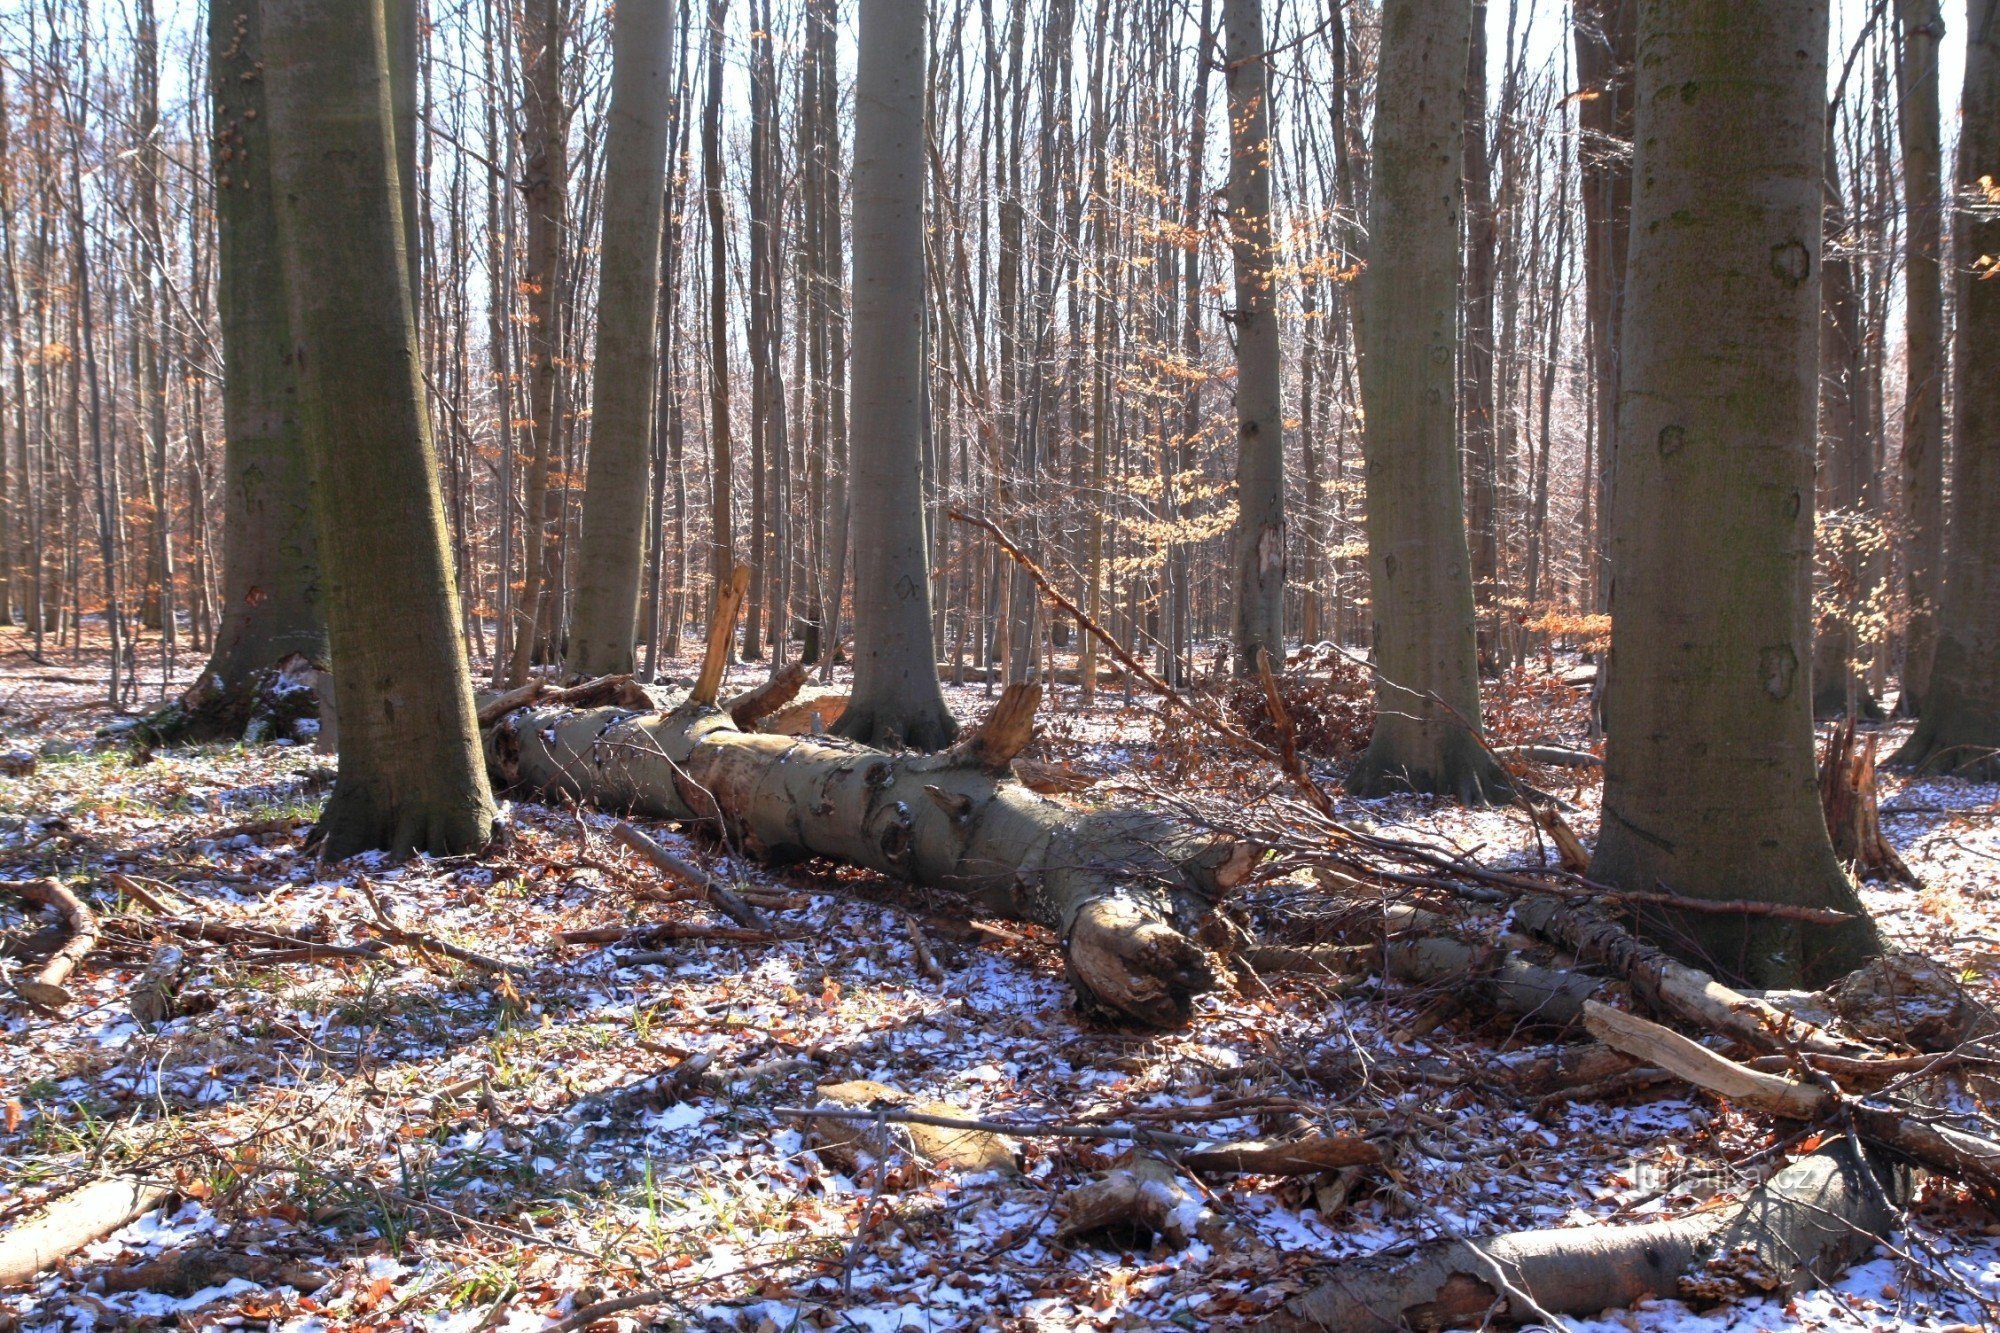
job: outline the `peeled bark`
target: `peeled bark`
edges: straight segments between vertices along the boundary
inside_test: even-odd
[[[1347,1262],[1314,1289],[1288,1304],[1293,1326],[1350,1331],[1478,1327],[1495,1318],[1518,1324],[1567,1314],[1590,1315],[1654,1297],[1706,1300],[1795,1292],[1832,1279],[1897,1226],[1891,1203],[1907,1196],[1907,1175],[1857,1158],[1844,1140],[1792,1164],[1732,1206],[1698,1211],[1675,1219],[1631,1226],[1562,1228],[1432,1242],[1407,1259]]]
[[[1260,651],[1281,663],[1284,659],[1284,602],[1286,571],[1283,420],[1271,202],[1271,140],[1267,59],[1260,0],[1224,0],[1222,22],[1231,137],[1228,201],[1235,284],[1237,463],[1235,670],[1239,676],[1256,676]]]
[[[1369,263],[1363,277],[1361,389],[1365,409],[1368,548],[1374,602],[1378,716],[1371,742],[1347,785],[1361,795],[1412,789],[1481,803],[1509,790],[1506,777],[1481,744],[1473,582],[1464,517],[1462,469],[1456,434],[1463,94],[1469,47],[1469,6],[1462,0],[1388,0],[1382,13],[1381,104],[1376,120]]]
[[[836,728],[846,737],[883,747],[934,750],[950,743],[957,727],[943,700],[933,657],[930,563],[922,491],[924,266],[923,247],[924,110],[927,33],[925,0],[862,0],[853,177],[854,305],[851,471],[855,668],[852,696]]]
[[[461,854],[487,844],[497,818],[480,759],[469,674],[418,355],[390,113],[383,6],[376,0],[360,16],[339,0],[266,0],[264,50],[279,236],[293,341],[288,351],[302,370],[303,439],[314,479],[321,542],[327,556],[329,640],[341,692],[339,774],[317,831],[329,859],[373,849]]]
[[[1791,919],[1682,912],[1651,915],[1655,937],[1715,970],[1765,986],[1816,984],[1844,973],[1880,949],[1879,937],[1833,852],[1817,800],[1810,692],[1810,560],[1813,520],[1827,0],[1776,0],[1748,8],[1721,0],[1653,0],[1641,11],[1637,147],[1613,518],[1614,600],[1602,830],[1589,878],[1612,887],[1712,899],[1752,899],[1850,912],[1854,919],[1836,927]]]
[[[988,719],[952,749],[936,755],[892,755],[833,737],[793,737],[740,731],[721,708],[683,703],[669,712],[526,708],[504,718],[487,734],[487,755],[496,783],[716,829],[745,854],[776,865],[821,855],[973,898],[986,913],[1043,924],[1060,933],[1079,1000],[1087,1008],[1146,1023],[1165,1024],[1186,1017],[1193,995],[1217,985],[1218,963],[1192,937],[1216,900],[1242,882],[1254,859],[1249,847],[1142,809],[1069,807],[1036,795],[1008,776],[1007,765],[1031,737],[1038,686],[1011,686]]]
[[[1956,221],[1958,254],[1971,257],[1972,268],[1960,277],[1955,349],[1954,442],[1951,526],[1935,633],[1935,646],[1917,728],[1892,761],[1924,771],[1987,781],[2000,780],[2000,365],[2000,288],[1989,257],[2000,253],[2000,222],[1989,199],[1979,207],[1961,209]],[[1993,0],[1974,0],[1970,14],[1957,174],[1960,197],[1984,198],[1984,180],[2000,180],[2000,14]]]
[[[570,671],[587,676],[633,671],[653,434],[658,345],[656,315],[663,223],[670,48],[667,0],[622,0],[614,14],[612,97],[607,135],[592,429],[583,508],[574,620],[566,657]]]

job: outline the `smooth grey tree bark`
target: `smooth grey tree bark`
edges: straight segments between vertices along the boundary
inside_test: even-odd
[[[1383,8],[1380,89],[1376,119],[1368,261],[1362,279],[1361,388],[1364,407],[1368,539],[1375,627],[1377,721],[1370,744],[1349,780],[1350,789],[1369,796],[1410,789],[1481,803],[1507,790],[1507,779],[1481,744],[1473,581],[1465,522],[1457,417],[1464,90],[1469,50],[1470,0],[1387,0]]]
[[[1260,653],[1268,651],[1274,669],[1282,669],[1285,658],[1284,615],[1286,549],[1281,361],[1271,215],[1271,128],[1268,69],[1260,0],[1224,0],[1222,11],[1224,66],[1231,130],[1228,210],[1234,271],[1235,307],[1238,514],[1235,541],[1235,650],[1237,674],[1255,676]]]
[[[1991,198],[1992,181],[2000,181],[2000,0],[1970,0],[1957,172],[1959,199],[1975,203],[1958,211],[1954,226],[1956,252],[1968,259],[1958,274],[1958,319],[1954,336],[1954,438],[1950,524],[1936,629],[1936,648],[1918,727],[1892,762],[1984,781],[2000,781],[2000,286],[1990,257],[2000,254],[2000,215]]]
[[[1908,234],[1905,259],[1906,385],[1901,459],[1902,563],[1906,613],[1899,714],[1916,717],[1921,711],[1935,648],[1935,620],[1943,554],[1944,500],[1944,388],[1946,373],[1943,292],[1943,199],[1938,50],[1945,29],[1938,0],[1897,0],[1904,45],[1898,67],[1900,86],[1898,126],[1903,154]]]
[[[932,649],[929,563],[922,490],[924,263],[924,90],[927,44],[926,0],[862,0],[855,98],[855,141],[852,179],[854,256],[850,468],[851,539],[854,556],[854,686],[850,702],[836,729],[843,735],[883,749],[938,749],[952,741],[957,725],[944,704]]]
[[[302,419],[328,584],[327,615],[332,664],[340,691],[339,774],[317,830],[326,856],[336,858],[371,849],[459,854],[484,847],[497,819],[481,754],[435,458],[425,411],[393,130],[383,0],[265,0],[264,59],[279,247],[291,326],[290,358],[300,368]]]
[[[614,13],[612,90],[607,127],[592,428],[583,505],[575,607],[567,656],[569,670],[589,677],[633,671],[644,551],[658,356],[657,312],[665,183],[671,54],[668,0],[621,0]]]
[[[1880,949],[1878,936],[1832,848],[1817,796],[1810,691],[1810,584],[1818,382],[1827,0],[1643,0],[1639,17],[1635,179],[1618,429],[1621,451],[1614,497],[1611,679],[1605,703],[1607,757],[1602,829],[1590,876],[1613,886],[1831,908],[1855,914],[1842,926],[1692,913],[1649,919],[1653,934],[1723,973],[1769,987],[1824,982]]]
[[[322,662],[326,653],[322,574],[312,508],[311,481],[298,432],[296,372],[288,357],[291,341],[272,189],[269,121],[264,117],[265,83],[253,75],[263,61],[262,0],[215,0],[208,9],[208,36],[215,123],[213,136],[218,248],[218,313],[223,342],[224,502],[223,603],[221,625],[201,681],[218,691],[230,690],[292,652]]]

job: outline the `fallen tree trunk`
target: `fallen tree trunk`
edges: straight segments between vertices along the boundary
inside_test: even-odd
[[[974,898],[987,913],[1046,925],[1061,934],[1072,981],[1086,1007],[1146,1023],[1163,1024],[1186,1017],[1193,994],[1216,986],[1219,964],[1193,937],[1216,901],[1245,880],[1256,857],[1250,845],[1186,826],[1151,810],[1121,807],[1073,808],[1034,794],[1012,778],[1007,766],[1032,737],[1038,686],[1010,685],[986,720],[950,750],[936,755],[892,755],[826,736],[793,737],[741,731],[726,711],[695,699],[663,712],[529,707],[506,715],[487,733],[488,762],[496,782],[661,818],[707,825],[750,857],[776,864],[820,855]]]
[[[1473,1327],[1498,1318],[1517,1323],[1626,1307],[1650,1296],[1712,1301],[1739,1295],[1789,1294],[1832,1279],[1894,1227],[1893,1207],[1908,1195],[1907,1175],[1859,1159],[1844,1139],[1792,1164],[1732,1206],[1699,1211],[1680,1218],[1631,1226],[1594,1226],[1518,1232],[1477,1240],[1454,1239],[1430,1243],[1406,1259],[1350,1261],[1287,1306],[1293,1328],[1328,1328],[1353,1333],[1381,1330]]]
[[[72,1001],[71,995],[62,984],[82,958],[96,946],[100,932],[97,917],[75,894],[55,879],[46,878],[30,881],[5,883],[4,888],[27,902],[57,910],[69,935],[32,977],[17,977],[11,982],[15,991],[34,1004],[52,1011],[58,1011]]]
[[[169,1199],[175,1191],[167,1184],[131,1177],[118,1177],[92,1182],[54,1201],[41,1213],[0,1234],[0,1287],[27,1282],[38,1272],[88,1244],[109,1235]]]
[[[1694,1085],[1739,1104],[1784,1119],[1812,1122],[1843,1114],[1862,1138],[1970,1186],[1989,1205],[2000,1198],[2000,1142],[1952,1127],[1927,1108],[1892,1105],[1856,1098],[1817,1083],[1805,1083],[1746,1067],[1660,1025],[1591,1001],[1584,1004],[1584,1025],[1593,1035],[1614,1049],[1661,1068]]]

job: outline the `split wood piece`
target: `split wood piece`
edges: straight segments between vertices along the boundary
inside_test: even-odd
[[[771,927],[758,912],[715,877],[674,855],[652,838],[629,823],[621,821],[614,825],[612,833],[614,839],[669,877],[696,891],[700,900],[711,903],[747,930],[769,933]]]
[[[1098,640],[1125,669],[1172,705],[1180,708],[1244,751],[1279,766],[1300,787],[1302,796],[1319,812],[1331,821],[1334,811],[1331,799],[1307,773],[1301,781],[1302,769],[1286,768],[1282,753],[1259,742],[1223,717],[1214,706],[1184,696],[1148,670],[1111,634],[1056,588],[1045,572],[992,521],[952,507],[947,516],[987,532],[1006,555],[1034,582],[1046,598],[1074,620],[1081,630]]]
[[[1692,1084],[1742,1106],[1786,1119],[1813,1123],[1842,1112],[1863,1139],[1896,1152],[1928,1169],[1964,1182],[1991,1205],[2000,1199],[2000,1143],[1938,1122],[1923,1108],[1890,1106],[1846,1096],[1828,1088],[1751,1069],[1648,1020],[1592,1002],[1585,1005],[1585,1027],[1608,1046],[1663,1069]]]
[[[1904,861],[1883,836],[1880,825],[1876,772],[1877,735],[1869,735],[1865,745],[1858,745],[1855,718],[1849,717],[1832,732],[1819,770],[1819,789],[1824,816],[1836,854],[1861,879],[1887,878],[1913,886],[1918,882]]]
[[[1259,944],[1237,949],[1234,958],[1257,973],[1299,973],[1315,975],[1350,976],[1370,972],[1382,955],[1379,947],[1366,945],[1319,944],[1298,946]]]
[[[756,729],[768,733],[784,735],[808,735],[828,732],[843,716],[851,697],[848,690],[817,686],[802,691],[793,701],[764,718]]]
[[[688,700],[670,712],[650,715],[535,707],[510,714],[487,734],[488,765],[498,785],[587,800],[602,808],[717,827],[742,853],[774,865],[819,855],[973,898],[982,913],[1048,925],[1065,941],[1070,976],[1085,1006],[1157,1026],[1186,1018],[1194,994],[1216,986],[1220,964],[1192,938],[1217,901],[1244,883],[1255,861],[1255,848],[1146,809],[1119,805],[1074,810],[980,766],[1003,743],[982,726],[969,740],[978,750],[892,755],[833,737],[790,737],[742,731],[719,709]],[[1013,686],[998,705],[1006,717],[1032,716],[1032,686]]]
[[[925,978],[934,982],[942,981],[945,975],[934,954],[922,925],[914,915],[906,911],[900,914],[911,943],[919,971]]]
[[[1660,1297],[1710,1301],[1737,1295],[1787,1295],[1834,1279],[1898,1225],[1893,1206],[1908,1196],[1908,1176],[1859,1159],[1845,1139],[1793,1163],[1731,1205],[1635,1226],[1589,1226],[1510,1233],[1476,1240],[1452,1239],[1428,1243],[1409,1258],[1351,1260],[1328,1272],[1318,1286],[1287,1303],[1288,1318],[1268,1327],[1333,1329],[1345,1333],[1473,1327],[1495,1320],[1518,1323],[1597,1313]]]
[[[490,725],[509,712],[537,701],[549,687],[541,679],[532,679],[525,683],[500,693],[488,696],[480,703],[477,712],[477,721],[482,728]]]
[[[726,585],[719,590],[709,623],[704,654],[696,681],[688,697],[691,704],[713,705],[716,701],[723,674],[727,666],[736,618],[749,585],[750,569],[745,565],[735,565]]]
[[[803,662],[794,662],[777,670],[765,681],[753,688],[726,701],[722,706],[738,727],[745,730],[754,730],[761,721],[788,705],[804,687],[809,671]]]
[[[1580,875],[1588,871],[1590,858],[1579,838],[1563,818],[1560,810],[1553,806],[1530,801],[1527,805],[1534,822],[1556,845],[1560,866],[1565,872]]]
[[[1564,948],[1584,963],[1602,965],[1627,982],[1647,1007],[1766,1052],[1782,1051],[1787,1045],[1811,1053],[1865,1058],[1874,1053],[1754,997],[1727,987],[1706,973],[1681,963],[1597,913],[1548,898],[1526,898],[1516,905],[1514,919],[1521,927]]]
[[[866,1158],[883,1162],[900,1150],[924,1168],[944,1168],[958,1172],[993,1172],[1009,1175],[1018,1174],[1018,1148],[1008,1138],[991,1130],[949,1127],[920,1120],[884,1118],[878,1123],[867,1120],[823,1117],[813,1120],[807,1142],[832,1164],[847,1172],[857,1170]],[[868,1079],[822,1085],[817,1091],[824,1102],[835,1108],[866,1112],[885,1108],[915,1112],[936,1120],[970,1121],[971,1112],[947,1103],[921,1100],[899,1089]]]
[[[136,1020],[144,1024],[163,1022],[175,1015],[175,988],[186,963],[186,952],[175,945],[164,945],[156,951],[144,972],[129,992],[127,1001],[129,1010]]]
[[[406,928],[393,919],[374,891],[373,885],[362,875],[356,882],[370,906],[377,926],[394,941],[447,957],[488,973],[511,977],[521,976],[526,970],[518,965],[498,960],[453,944],[429,933]]]
[[[189,908],[170,902],[167,895],[175,893],[171,886],[162,881],[150,880],[113,871],[107,878],[109,882],[117,891],[163,916],[175,916]]]
[[[1173,1166],[1147,1153],[1135,1150],[1101,1175],[1076,1188],[1069,1196],[1067,1214],[1057,1236],[1066,1242],[1099,1233],[1109,1233],[1120,1246],[1158,1236],[1178,1248],[1194,1239],[1206,1212],[1198,1196],[1190,1189]]]
[[[1541,744],[1524,744],[1493,747],[1493,753],[1503,759],[1514,759],[1556,767],[1566,767],[1598,769],[1603,767],[1603,758],[1590,752],[1560,746]]]
[[[59,1011],[74,998],[63,985],[81,959],[97,945],[101,932],[97,917],[70,889],[51,877],[36,880],[0,883],[0,887],[28,903],[57,910],[69,935],[32,977],[17,977],[12,980],[13,989],[28,1001],[49,1011]]]
[[[1317,1134],[1290,1140],[1257,1139],[1197,1148],[1181,1154],[1180,1163],[1194,1172],[1211,1174],[1234,1173],[1286,1176],[1312,1175],[1348,1167],[1379,1164],[1382,1160],[1380,1149],[1360,1136]]]
[[[1046,795],[1072,795],[1088,789],[1100,780],[1097,776],[1077,769],[1067,763],[1038,761],[1023,757],[1015,760],[1012,765],[1013,776],[1031,790]]]
[[[0,1287],[22,1283],[77,1250],[116,1231],[169,1200],[176,1191],[167,1183],[122,1175],[92,1182],[50,1203],[41,1213],[0,1234]]]

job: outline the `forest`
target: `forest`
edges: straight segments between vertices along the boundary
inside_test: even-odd
[[[0,7],[0,1329],[557,1330],[869,1329],[2000,1330],[2000,0],[193,0],[15,0]]]

